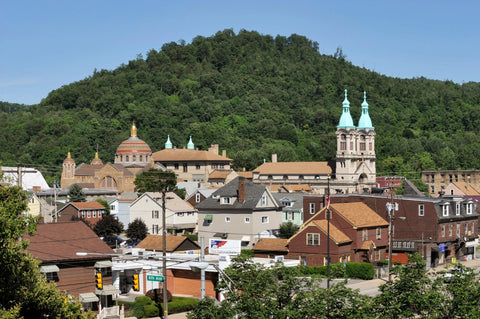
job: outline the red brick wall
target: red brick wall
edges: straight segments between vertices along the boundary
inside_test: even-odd
[[[59,280],[56,284],[59,291],[67,291],[67,293],[78,298],[78,294],[89,292],[95,292],[95,271],[93,265],[90,266],[80,267],[60,268],[58,275]],[[112,285],[112,276],[105,277],[104,275],[103,280],[103,285]]]
[[[200,278],[201,276],[200,272],[196,272],[184,270],[173,270],[172,276],[172,280],[168,282],[168,289],[172,294],[179,295],[190,295],[196,297],[201,297],[201,282]],[[215,285],[217,281],[217,273],[206,272],[205,277],[205,294],[207,297],[216,298]]]

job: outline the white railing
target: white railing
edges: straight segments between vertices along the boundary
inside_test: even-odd
[[[123,304],[120,309],[120,306],[117,306],[102,308],[101,312],[97,315],[97,319],[103,319],[107,317],[116,316],[121,319],[124,319],[124,309]]]

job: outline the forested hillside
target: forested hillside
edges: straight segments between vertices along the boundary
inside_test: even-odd
[[[43,169],[45,174],[60,173],[62,162],[69,150],[77,163],[90,162],[98,146],[100,157],[104,162],[113,161],[116,147],[128,137],[132,120],[137,124],[139,137],[148,143],[154,152],[163,148],[168,134],[176,147],[184,147],[191,135],[196,147],[206,149],[211,143],[217,143],[234,159],[234,168],[251,170],[277,152],[279,161],[321,161],[335,158],[336,145],[335,130],[341,113],[344,89],[348,89],[353,119],[356,124],[360,116],[363,91],[367,92],[370,115],[376,131],[377,172],[383,174],[418,171],[425,168],[480,168],[480,136],[476,134],[480,124],[480,83],[456,84],[450,81],[429,80],[424,78],[408,79],[391,78],[351,64],[339,49],[333,57],[318,51],[318,44],[300,35],[280,36],[261,35],[257,32],[224,30],[210,37],[197,36],[188,44],[182,41],[160,44],[161,48],[150,50],[146,57],[139,56],[114,70],[95,70],[90,77],[54,90],[37,106],[9,108],[8,102],[0,104],[0,160],[5,164],[25,163]]]

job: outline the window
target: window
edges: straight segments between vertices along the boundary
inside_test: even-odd
[[[286,220],[292,221],[294,219],[294,215],[292,211],[288,211],[287,213],[286,211]]]
[[[420,216],[424,216],[424,204],[419,204],[418,207],[418,215]]]
[[[268,197],[265,195],[263,195],[261,199],[261,206],[267,206],[268,204]]]
[[[152,218],[159,218],[159,211],[157,210],[153,210],[152,213]]]
[[[345,151],[346,149],[346,135],[342,134],[340,137],[340,150]]]
[[[188,172],[188,167],[187,163],[184,163],[183,166],[183,172]]]
[[[263,224],[268,223],[269,223],[269,217],[267,216],[262,216],[261,220]]]
[[[319,246],[320,244],[320,234],[316,233],[307,233],[307,245],[310,246]]]
[[[381,239],[381,228],[379,227],[377,227],[376,232],[376,238],[377,240]]]
[[[461,211],[461,207],[460,203],[456,203],[456,214],[457,216],[460,215]]]
[[[449,227],[449,236],[452,236],[453,234],[453,225],[450,224]]]
[[[135,162],[136,160],[136,155],[132,155],[132,161]]]
[[[431,177],[431,182],[434,183],[435,181],[435,175],[432,174]]]
[[[288,178],[288,176],[287,175],[283,175],[283,179],[287,180]]]
[[[450,191],[450,195],[454,195],[454,190],[452,188]]]
[[[459,238],[461,233],[461,226],[462,225],[458,224],[456,226],[456,234],[457,238]]]
[[[129,162],[129,155],[126,155],[126,162]]]
[[[430,193],[433,194],[435,193],[435,190],[433,184],[431,187]]]
[[[360,151],[365,151],[366,149],[365,136],[361,135],[363,136],[360,136]]]
[[[152,226],[152,234],[157,234],[159,233],[159,229],[158,225],[154,224]]]
[[[115,210],[115,205],[110,205],[110,210],[113,211]]]
[[[369,240],[368,239],[368,229],[363,229],[362,234],[363,241]]]
[[[201,198],[201,194],[197,193],[195,197],[196,204],[197,203],[199,203]]]
[[[179,169],[179,164],[177,163],[174,164],[174,169],[177,170]]]
[[[225,216],[225,221],[226,223],[230,223],[231,221],[231,217],[227,216],[226,218]]]
[[[445,237],[445,225],[442,225],[442,232],[441,236],[444,237]]]
[[[471,215],[473,211],[472,207],[473,209],[473,204],[471,203],[467,203],[466,208],[466,213],[470,215],[470,213]]]
[[[81,213],[81,217],[84,218],[85,218],[85,211],[82,211]]]
[[[87,211],[87,218],[91,218],[91,211]]]
[[[244,220],[245,223],[250,223],[250,217],[245,217]]]
[[[184,212],[179,212],[178,211],[177,216],[182,217],[184,216]]]
[[[310,214],[314,214],[315,212],[315,203],[311,202],[310,204],[309,202],[309,208]]]
[[[443,204],[442,207],[442,216],[444,216],[444,217],[449,215],[449,208],[448,204]]]
[[[196,163],[195,166],[196,166],[196,170],[200,170],[201,168],[200,164],[198,163]]]
[[[231,201],[230,197],[222,197],[221,199],[221,203],[224,204],[230,204],[231,202]]]
[[[96,211],[93,211],[92,213],[92,217],[95,218],[96,218]]]

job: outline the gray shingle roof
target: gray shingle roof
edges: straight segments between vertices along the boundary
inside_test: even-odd
[[[199,210],[214,209],[222,209],[226,208],[231,209],[254,209],[259,201],[266,190],[266,187],[262,186],[257,186],[251,181],[245,179],[246,194],[245,195],[245,203],[238,203],[239,177],[237,177],[229,183],[215,191],[211,196],[200,203],[195,207]],[[221,204],[221,197],[229,197],[235,201],[231,204]]]

